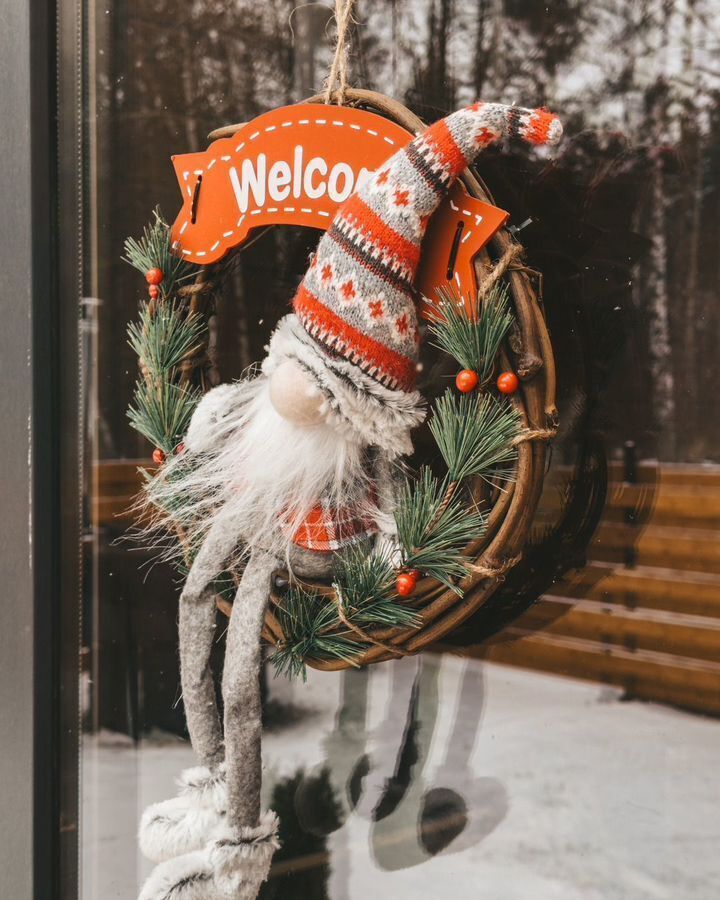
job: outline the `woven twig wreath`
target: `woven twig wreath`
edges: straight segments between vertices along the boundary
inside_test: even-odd
[[[501,364],[507,368],[512,354],[512,367],[521,380],[521,388],[510,400],[519,415],[523,430],[517,442],[517,458],[513,480],[503,489],[486,498],[491,505],[483,537],[464,548],[469,573],[460,583],[461,594],[428,577],[420,580],[409,602],[417,614],[416,626],[360,629],[345,620],[340,603],[334,632],[351,632],[360,652],[351,659],[304,659],[305,664],[321,670],[336,670],[413,654],[446,635],[479,609],[494,593],[508,571],[520,561],[543,485],[548,441],[556,432],[557,424],[555,364],[542,306],[532,282],[538,275],[522,263],[522,247],[502,228],[476,259],[477,278],[482,290],[504,279],[517,325],[511,343],[500,351]],[[398,102],[374,91],[347,88],[342,101],[380,114],[415,134],[425,129],[421,120]],[[193,283],[178,291],[189,300],[190,309],[208,316],[212,311],[213,276],[219,274],[218,267],[205,267]],[[282,602],[282,594],[273,592],[262,637],[273,646],[282,646],[286,638],[275,611]],[[195,351],[182,363],[183,377],[206,388],[207,347]],[[467,169],[461,179],[470,196],[493,203],[489,190]],[[325,598],[327,603],[337,603],[334,588],[318,584],[303,584],[304,588]],[[232,136],[242,125],[221,127],[210,135],[211,140]],[[228,615],[232,604],[218,597],[218,607]],[[318,94],[306,102],[323,103],[326,96]],[[278,573],[280,584],[287,573]]]

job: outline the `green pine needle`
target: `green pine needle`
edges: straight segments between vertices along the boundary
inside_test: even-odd
[[[468,303],[453,286],[439,291],[440,296],[439,313],[442,317],[430,323],[429,330],[435,339],[434,345],[454,357],[461,366],[477,373],[481,382],[486,382],[492,374],[499,348],[513,322],[513,314],[509,311],[508,292],[504,286],[496,286],[482,302],[477,296],[474,302]]]
[[[230,572],[224,571],[213,580],[213,587],[217,595],[227,602],[232,603],[237,592],[237,585],[235,580]],[[195,557],[196,553],[192,551],[186,550],[183,560],[177,563],[175,567],[178,573],[184,581],[186,580]]]
[[[139,321],[131,323],[128,327],[128,342],[140,360],[154,377],[166,376],[188,356],[199,347],[205,334],[206,327],[202,317],[195,313],[184,315],[174,306],[165,301],[152,308],[146,303],[141,308]]]
[[[396,574],[386,553],[368,553],[362,546],[354,545],[339,554],[339,568],[335,586],[343,605],[343,613],[348,620],[361,627],[376,626],[392,627],[417,625],[419,621],[417,614],[414,610],[399,603],[396,591]]]
[[[277,675],[285,675],[290,678],[302,677],[306,681],[306,659],[313,658],[342,660],[351,662],[360,649],[356,643],[341,634],[332,633],[331,629],[339,624],[338,610],[330,599],[311,593],[296,585],[288,590],[275,613],[286,639],[284,644],[277,647],[271,659]]]
[[[213,586],[217,594],[225,601],[231,603],[233,602],[237,592],[237,585],[232,575],[228,572],[224,572],[214,579]]]
[[[482,396],[475,394],[456,395],[451,391],[447,391],[438,399],[429,424],[430,429],[448,468],[448,477],[451,482],[461,481],[474,475],[487,479],[493,474],[507,480],[512,476],[511,464],[517,456],[513,441],[520,434],[520,420],[517,411],[507,403],[498,401],[489,395]]]
[[[124,245],[125,253],[123,259],[144,275],[149,269],[158,268],[163,272],[163,280],[160,287],[163,296],[168,297],[177,283],[193,277],[197,271],[197,267],[187,262],[171,250],[170,227],[164,219],[158,206],[154,211],[154,220],[144,228],[142,236],[138,239],[127,238]]]
[[[163,467],[150,471],[140,468],[144,482],[143,489],[148,502],[163,514],[161,518],[185,525],[189,522],[186,505],[186,499],[181,491],[167,490],[172,485],[185,479],[197,467],[197,462],[185,456],[175,458],[175,463],[171,468]],[[202,544],[204,533],[197,533],[192,527],[184,537],[182,551],[187,563],[191,564]]]
[[[462,578],[467,571],[462,551],[468,543],[482,536],[487,519],[476,509],[468,509],[457,493],[445,506],[445,500],[449,481],[436,479],[427,467],[422,467],[416,481],[408,479],[401,490],[395,517],[405,567],[418,569],[457,591],[451,580]]]
[[[186,432],[196,405],[201,395],[199,391],[188,386],[180,386],[164,382],[159,385],[153,385],[140,378],[135,388],[133,405],[128,409],[128,417],[132,426],[149,440],[152,445],[160,449],[167,455],[172,454]]]
[[[328,598],[313,594],[300,587],[291,587],[277,611],[277,617],[287,640],[273,653],[273,661],[277,674],[284,674],[291,678],[307,675],[305,660],[309,658],[338,659],[352,662],[364,649],[351,632],[342,626],[336,605]],[[370,553],[360,547],[351,547],[338,554],[339,569],[335,586],[343,605],[345,619],[362,628],[375,626],[390,627],[418,625],[419,620],[416,611],[399,603],[395,591],[395,573],[389,560],[384,554]]]

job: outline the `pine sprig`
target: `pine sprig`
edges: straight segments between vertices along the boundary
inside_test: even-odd
[[[186,477],[193,471],[197,464],[193,461],[188,461],[187,457],[182,457],[181,461],[176,458],[176,464],[169,469],[155,470],[150,470],[140,467],[138,470],[142,476],[144,491],[148,501],[168,518],[179,523],[187,522],[186,511],[186,500],[180,491],[164,490],[167,486]],[[199,547],[186,539],[183,543],[183,554],[191,563]],[[174,449],[178,448],[176,443]]]
[[[513,472],[508,465],[517,457],[513,442],[520,432],[520,419],[515,409],[508,404],[497,401],[489,395],[481,397],[475,394],[454,395],[451,391],[446,391],[438,400],[429,423],[430,429],[446,464],[450,482],[458,482],[473,475],[488,479],[492,474],[508,480]]]
[[[306,676],[305,658],[313,658],[351,660],[362,650],[356,639],[342,622],[336,605],[329,598],[315,595],[299,587],[292,587],[287,593],[277,611],[277,617],[285,636],[285,642],[277,648],[273,656],[273,661],[277,674],[285,674],[289,677]],[[335,585],[346,620],[356,626],[364,628],[375,626],[392,627],[417,625],[419,620],[416,611],[399,603],[395,594],[395,573],[387,556],[380,553],[369,553],[357,546],[346,549],[339,556],[339,568]]]
[[[139,320],[128,326],[128,342],[137,355],[145,373],[138,381],[128,415],[131,425],[167,455],[172,453],[184,435],[200,396],[198,391],[188,386],[177,384],[177,370],[182,361],[199,348],[205,336],[206,327],[201,317],[194,313],[185,311],[169,299],[179,281],[193,276],[196,268],[175,255],[171,250],[170,229],[157,208],[153,220],[144,230],[139,241],[129,237],[125,244],[125,260],[143,273],[158,267],[163,273],[160,302],[141,305]]]
[[[143,379],[139,379],[134,392],[133,402],[128,411],[128,417],[131,425],[151,442],[153,446],[159,448],[167,455],[171,455],[182,439],[187,430],[194,410],[201,396],[200,391],[187,385],[180,386],[164,381],[158,384],[153,384]]]
[[[130,237],[126,239],[124,247],[125,253],[123,259],[144,275],[149,269],[158,268],[164,273],[160,289],[163,296],[169,296],[178,282],[184,281],[194,276],[197,270],[196,266],[187,262],[171,250],[170,227],[163,217],[158,206],[153,212],[154,220],[144,228],[142,236],[138,239]]]
[[[176,307],[164,301],[152,308],[147,304],[142,304],[139,321],[131,323],[128,327],[128,342],[141,362],[154,377],[167,376],[188,355],[199,348],[206,332],[206,325],[197,313],[180,314]]]
[[[511,326],[513,319],[509,306],[507,289],[503,286],[494,287],[482,302],[478,296],[473,300],[463,298],[455,287],[439,290],[440,302],[437,308],[437,317],[427,326],[435,339],[432,344],[450,355],[464,368],[476,372],[482,383],[487,381],[492,374],[498,351]]]
[[[332,629],[340,624],[337,608],[329,598],[316,595],[296,586],[289,589],[283,598],[282,605],[277,607],[276,616],[285,636],[285,642],[277,647],[271,659],[277,675],[284,674],[291,678],[300,676],[306,681],[306,658],[352,661],[360,649],[354,641],[341,634],[332,633]]]
[[[457,592],[453,579],[461,578],[468,572],[462,552],[468,543],[481,537],[485,529],[486,519],[477,509],[467,508],[460,497],[456,495],[446,502],[449,483],[447,479],[440,480],[434,477],[427,467],[422,467],[416,481],[408,480],[402,488],[395,513],[395,517],[404,566],[419,569]]]
[[[396,592],[396,574],[387,554],[379,552],[369,553],[361,546],[352,545],[339,554],[339,570],[334,586],[343,605],[343,612],[347,620],[360,627],[377,626],[391,627],[416,625],[419,621],[416,613],[413,609],[398,603]]]

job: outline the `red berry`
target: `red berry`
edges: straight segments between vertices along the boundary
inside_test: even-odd
[[[161,465],[165,460],[165,454],[160,448],[156,448],[153,452],[152,457],[153,461],[158,465]]]
[[[161,269],[157,268],[150,268],[145,274],[145,277],[148,284],[153,285],[158,285],[162,282],[164,278],[164,274]]]
[[[417,581],[422,577],[422,573],[417,569],[409,569],[407,574],[408,574],[412,577]]]
[[[175,449],[176,454],[178,455],[182,455],[184,454],[186,449],[184,443],[182,442],[180,443],[179,443]]]
[[[497,386],[499,391],[504,394],[512,394],[518,390],[519,386],[519,380],[517,376],[514,372],[504,372],[497,378]]]
[[[459,390],[464,393],[468,393],[474,390],[477,386],[479,382],[479,377],[477,373],[469,369],[461,370],[456,377],[456,385]]]
[[[150,298],[154,300],[158,298],[160,294],[160,290],[158,286],[153,284],[149,286],[148,290]]]
[[[416,585],[416,579],[409,573],[402,573],[397,576],[396,583],[396,589],[398,594],[403,597],[406,597],[411,595],[415,589]]]

